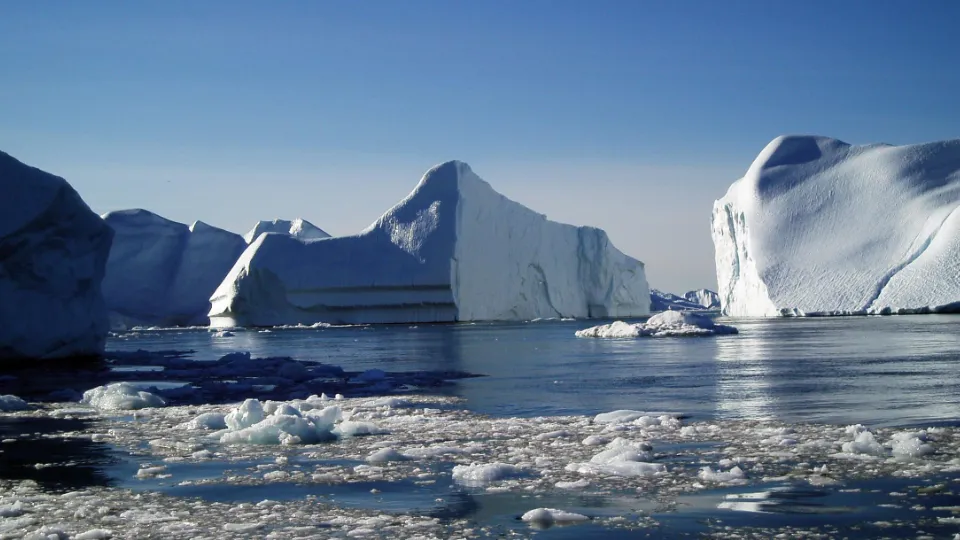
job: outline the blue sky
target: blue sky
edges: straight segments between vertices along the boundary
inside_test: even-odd
[[[715,285],[709,219],[711,207],[769,140],[782,133],[817,133],[855,142],[911,143],[960,136],[960,43],[955,36],[960,4],[952,0],[902,1],[598,1],[539,0],[310,2],[136,2],[97,0],[89,2],[12,2],[4,6],[0,30],[0,149],[26,162],[68,178],[97,212],[140,206],[179,221],[202,220],[243,234],[257,219],[301,216],[336,235],[357,232],[410,190],[428,166],[450,159],[464,159],[499,191],[557,220],[605,228],[620,249],[646,262],[652,286],[675,291]]]

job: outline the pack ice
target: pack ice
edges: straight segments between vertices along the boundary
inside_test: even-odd
[[[0,202],[0,360],[61,358],[102,354],[108,327],[101,286],[113,232],[89,208],[74,189],[63,179],[27,165],[0,151],[0,188],[3,192]]]
[[[720,296],[725,314],[736,316],[817,315],[960,311],[960,140],[903,146],[881,144],[853,146],[835,139],[811,136],[782,136],[769,143],[746,172],[713,207],[712,227]]]
[[[559,224],[497,193],[463,162],[451,161],[430,169],[411,193],[360,234],[305,242],[286,235],[260,235],[244,253],[212,297],[211,324],[215,326],[261,326],[318,322],[369,323],[535,319],[550,317],[621,317],[644,315],[649,312],[649,292],[643,264],[615,249],[602,229]]]
[[[207,324],[210,296],[247,246],[239,235],[196,221],[191,226],[169,220],[145,210],[135,209],[110,212],[103,215],[103,220],[116,232],[107,265],[103,288],[112,327],[124,328],[140,325],[174,326]]]
[[[309,222],[301,218],[297,218],[292,221],[288,220],[276,219],[271,221],[263,220],[260,221],[243,237],[247,244],[251,243],[264,233],[277,233],[286,234],[293,237],[304,240],[320,239],[330,237],[330,235],[321,229]]]

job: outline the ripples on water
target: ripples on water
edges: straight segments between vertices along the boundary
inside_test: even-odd
[[[197,360],[213,359],[229,352],[249,351],[255,356],[290,356],[303,361],[318,361],[356,370],[379,368],[388,371],[459,370],[488,376],[460,382],[452,392],[467,399],[467,406],[475,411],[503,416],[590,414],[617,409],[665,410],[684,413],[696,418],[777,419],[791,422],[866,423],[873,425],[904,425],[954,423],[960,416],[960,315],[928,315],[918,316],[735,320],[741,334],[714,338],[684,338],[611,340],[574,338],[574,332],[589,325],[584,322],[549,322],[509,324],[407,325],[314,329],[277,329],[267,332],[238,330],[226,338],[202,330],[152,331],[123,334],[108,343],[112,350],[193,349]]]

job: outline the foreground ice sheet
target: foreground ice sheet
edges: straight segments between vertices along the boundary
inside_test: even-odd
[[[501,320],[526,320],[555,317],[622,317],[648,314],[649,294],[643,264],[615,249],[603,230],[559,224],[497,193],[464,163],[452,161],[429,170],[412,193],[359,235],[302,242],[286,235],[261,235],[248,248],[212,297],[211,324],[219,326],[271,326],[284,324]]]
[[[903,430],[752,421],[703,421],[684,423],[675,415],[654,416],[636,411],[614,411],[598,415],[526,418],[492,418],[462,410],[455,399],[408,395],[404,407],[371,398],[334,400],[350,421],[382,427],[380,435],[339,438],[317,443],[280,446],[223,442],[216,414],[233,433],[259,424],[269,417],[318,415],[333,420],[323,399],[142,409],[136,416],[106,412],[88,420],[84,430],[60,434],[68,441],[91,441],[131,453],[140,465],[128,482],[147,483],[164,476],[153,490],[106,487],[43,491],[31,480],[0,480],[0,512],[3,534],[18,538],[30,533],[71,535],[106,530],[115,538],[166,537],[215,538],[468,538],[529,536],[528,524],[583,522],[583,527],[643,529],[656,533],[657,521],[631,509],[650,501],[651,507],[670,507],[677,498],[723,487],[756,484],[796,485],[806,492],[827,494],[819,489],[871,478],[907,478],[917,494],[952,489],[948,484],[928,485],[926,477],[960,473],[960,430],[950,427]],[[320,494],[335,486],[366,491],[379,483],[418,490],[451,485],[455,491],[434,501],[440,508],[392,511],[340,503],[334,498],[297,496],[287,500],[217,501],[155,493],[160,488],[244,487],[238,493],[274,486],[273,494],[310,485]],[[478,522],[471,510],[473,497],[510,495],[505,526]],[[935,538],[956,532],[950,507],[933,510],[946,521],[916,520]],[[10,414],[23,418],[68,418],[75,405],[65,404]],[[557,503],[581,500],[626,500],[619,513],[602,512],[605,504],[586,509]],[[722,521],[711,538],[768,538],[776,536],[769,530],[746,536]],[[913,448],[915,441],[929,448],[903,455],[903,445]],[[230,472],[209,474],[219,461]],[[785,538],[806,537],[798,526]],[[764,494],[738,494],[743,499]],[[724,501],[718,508],[736,508]]]
[[[631,324],[620,321],[576,331],[576,337],[619,338],[705,336],[734,334],[738,333],[737,329],[731,326],[718,324],[708,317],[689,312],[675,311],[664,311],[653,316],[645,322]]]
[[[66,180],[24,164],[0,151],[0,308],[0,361],[98,355],[103,352],[108,326],[101,288],[106,260],[110,249],[112,232],[86,204]]]
[[[138,326],[180,326],[203,325],[208,323],[209,298],[247,245],[239,235],[197,221],[189,226],[169,220],[145,210],[136,209],[105,213],[103,219],[115,232],[103,286],[104,294],[110,314],[111,326],[120,329]]]
[[[725,314],[736,316],[809,315],[960,311],[960,182],[960,140],[905,146],[874,145],[856,146],[825,137],[789,136],[776,138],[760,153],[743,178],[737,180],[714,206],[712,224],[720,296]]]
[[[289,236],[303,240],[321,239],[330,237],[330,235],[321,229],[309,222],[301,218],[297,218],[292,221],[288,220],[276,219],[271,221],[263,220],[260,221],[243,237],[247,244],[251,243],[264,233],[274,233],[285,234]]]

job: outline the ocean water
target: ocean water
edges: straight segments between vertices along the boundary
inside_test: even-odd
[[[410,409],[371,408],[364,398],[344,401],[346,408],[387,427],[389,434],[304,446],[229,446],[180,425],[206,408],[187,406],[137,413],[87,414],[72,403],[0,418],[0,532],[12,536],[54,522],[72,534],[97,528],[115,529],[119,537],[380,538],[432,537],[643,538],[709,537],[714,538],[953,538],[960,525],[960,316],[922,316],[735,320],[740,335],[693,338],[594,339],[574,337],[589,321],[546,321],[504,324],[408,325],[235,330],[226,335],[202,329],[155,329],[120,333],[109,339],[109,351],[189,351],[185,357],[201,362],[244,350],[254,357],[290,356],[298,361],[336,365],[353,372],[379,368],[387,372],[458,371],[481,375],[411,392],[425,396]],[[570,472],[604,448],[581,444],[587,435],[648,441],[665,472],[654,477],[624,477],[609,473]],[[455,464],[518,463],[519,476],[469,486],[452,478]],[[458,447],[461,454],[383,464],[368,464],[366,456],[383,447],[406,449],[432,445]],[[623,409],[678,416],[687,433],[668,423],[598,425],[592,415]],[[522,513],[544,506],[588,515],[586,524],[537,528],[519,520]],[[934,453],[918,457],[896,457],[889,448],[897,433],[921,431]],[[867,425],[885,447],[879,456],[841,451],[860,432],[845,430],[849,424]],[[701,468],[728,471],[737,465],[746,477],[723,483],[706,479]],[[160,388],[173,384],[154,366],[147,373]],[[585,480],[583,488],[558,490],[555,483]],[[119,378],[139,368],[124,365],[112,372]],[[28,500],[25,512],[9,505]],[[418,519],[435,520],[419,530]]]
[[[862,423],[877,426],[922,425],[960,420],[960,315],[927,315],[923,316],[719,320],[739,327],[740,335],[703,338],[586,339],[573,337],[575,331],[591,325],[584,321],[548,321],[509,324],[399,325],[312,329],[237,330],[232,337],[219,337],[205,330],[170,330],[127,333],[109,342],[108,350],[194,350],[193,359],[212,360],[230,352],[249,351],[254,357],[289,356],[301,361],[334,364],[349,370],[382,369],[386,371],[457,370],[485,376],[461,381],[448,392],[466,399],[465,406],[476,412],[502,416],[590,414],[619,409],[678,412],[694,418],[739,419],[778,419],[790,422]]]

